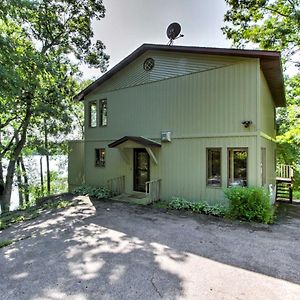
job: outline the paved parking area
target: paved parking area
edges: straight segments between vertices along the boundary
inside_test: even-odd
[[[0,232],[0,239],[8,238],[17,241],[10,246],[0,249],[0,265],[1,279],[0,283],[1,299],[52,299],[73,299],[77,300],[102,299],[250,299],[260,300],[277,299],[299,300],[300,290],[300,205],[299,214],[293,209],[287,217],[282,217],[277,225],[270,226],[245,224],[201,215],[195,216],[187,214],[180,215],[174,212],[166,212],[153,208],[106,201],[91,201],[85,197],[78,197],[79,204],[66,209],[48,213],[36,219]]]

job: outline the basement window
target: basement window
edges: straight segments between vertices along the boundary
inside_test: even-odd
[[[228,149],[228,186],[234,187],[235,186],[247,186],[248,160],[248,149],[246,148],[242,148],[240,149]]]
[[[221,149],[219,148],[210,148],[208,149],[207,150],[207,186],[214,187],[221,187]]]
[[[89,127],[92,127],[93,128],[97,126],[97,102],[95,101],[91,102],[89,102]]]
[[[100,126],[107,126],[107,101],[106,99],[102,99],[101,101],[100,99]]]
[[[99,149],[95,149],[95,166],[98,167],[105,167],[105,148],[101,148]]]

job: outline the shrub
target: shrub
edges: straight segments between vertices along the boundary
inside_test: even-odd
[[[105,187],[100,187],[84,186],[80,186],[76,188],[73,191],[74,194],[87,196],[94,197],[99,199],[104,198],[108,198],[110,193],[109,189],[108,189]]]
[[[172,199],[170,203],[169,202],[169,207],[173,209],[180,210],[187,210],[191,208],[191,202],[188,201],[183,198],[179,197],[172,197]]]
[[[274,208],[270,202],[269,196],[265,189],[256,187],[251,188],[243,187],[233,187],[225,190],[225,194],[229,201],[229,209],[228,213],[229,217],[243,220],[252,221],[268,224],[273,223],[274,219]]]
[[[214,205],[210,205],[206,202],[198,201],[200,202],[192,202],[180,197],[172,197],[172,200],[168,203],[169,208],[179,210],[190,210],[197,213],[201,213],[209,215],[220,216],[224,216],[226,212],[227,211],[225,207],[219,204]]]

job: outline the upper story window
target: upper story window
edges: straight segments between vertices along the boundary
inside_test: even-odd
[[[247,160],[248,162],[248,149],[246,148],[242,148],[240,149],[229,149],[228,152],[228,186],[247,186],[247,181],[248,165]]]
[[[102,99],[101,101],[100,99],[100,126],[107,126],[107,101],[106,99]]]
[[[97,102],[95,101],[91,102],[89,102],[89,127],[92,127],[93,128],[97,126]]]
[[[209,148],[211,149],[207,149],[207,186],[214,187],[221,187],[221,149],[219,148]]]

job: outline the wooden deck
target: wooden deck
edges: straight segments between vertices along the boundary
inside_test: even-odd
[[[276,188],[276,201],[281,201],[293,203],[293,167],[290,165],[280,165],[277,167]]]

